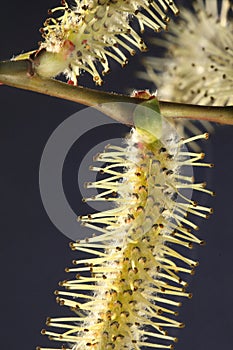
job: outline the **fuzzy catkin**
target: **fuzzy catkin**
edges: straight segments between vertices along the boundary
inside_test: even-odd
[[[62,73],[66,75],[70,83],[77,84],[77,79],[83,71],[91,74],[96,84],[101,85],[103,81],[101,77],[109,72],[109,59],[113,59],[124,67],[128,61],[127,54],[134,55],[137,48],[144,52],[147,48],[143,40],[131,24],[131,19],[136,18],[141,32],[144,32],[144,27],[148,27],[156,31],[167,28],[167,23],[169,20],[167,13],[169,9],[175,14],[179,13],[174,1],[162,0],[154,0],[150,1],[146,0],[133,1],[125,0],[94,0],[90,1],[82,0],[75,0],[74,5],[62,0],[61,5],[49,11],[51,17],[46,20],[44,26],[41,30],[43,39],[38,51],[29,53],[34,62],[35,69],[38,74],[44,77],[54,77]],[[29,55],[26,53],[15,58],[20,59],[26,58]]]
[[[215,0],[197,0],[192,2],[191,8],[181,8],[180,15],[177,22],[170,24],[168,33],[160,39],[153,38],[152,40],[156,46],[160,46],[165,49],[165,57],[161,58],[156,56],[146,58],[143,62],[147,73],[140,73],[139,76],[146,80],[150,80],[157,86],[159,98],[175,102],[219,106],[232,105],[233,101],[233,28],[232,5],[229,0],[223,0],[219,1]]]
[[[194,178],[182,172],[182,167],[203,166],[211,167],[213,165],[202,163],[203,153],[188,152],[183,146],[194,140],[208,139],[207,133],[186,140],[178,139],[175,134],[167,132],[162,141],[153,134],[149,134],[140,128],[133,128],[126,141],[127,145],[123,147],[109,145],[103,153],[97,155],[96,160],[106,164],[102,167],[95,166],[91,169],[108,176],[104,179],[91,183],[87,183],[86,187],[101,189],[99,195],[84,200],[102,200],[115,202],[115,209],[79,217],[80,221],[87,227],[95,229],[98,235],[70,244],[73,250],[85,252],[88,258],[73,261],[75,267],[67,268],[67,272],[77,273],[75,279],[63,281],[59,284],[67,290],[56,291],[57,302],[72,309],[75,313],[76,317],[49,318],[46,325],[60,329],[60,332],[44,330],[41,333],[47,335],[53,340],[68,344],[62,349],[83,350],[123,350],[137,350],[155,348],[172,349],[177,338],[168,334],[171,327],[181,328],[185,325],[176,319],[179,302],[177,298],[186,297],[190,298],[191,294],[185,290],[187,286],[184,275],[191,274],[198,263],[179,252],[179,246],[191,249],[195,243],[200,244],[205,243],[191,232],[198,227],[187,217],[187,213],[205,218],[212,212],[211,208],[201,206],[183,193],[181,189],[202,191],[212,195],[212,191],[207,190],[204,183],[194,183]],[[53,348],[38,348],[38,350],[49,350]]]

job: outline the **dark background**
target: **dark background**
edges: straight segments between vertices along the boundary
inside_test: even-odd
[[[0,239],[1,285],[0,308],[1,312],[0,325],[0,343],[2,349],[17,349],[30,350],[39,345],[46,347],[54,345],[40,335],[46,316],[62,316],[65,311],[56,304],[53,292],[57,287],[57,282],[68,277],[63,270],[74,257],[68,248],[69,239],[59,232],[50,221],[43,207],[39,193],[38,174],[41,154],[50,135],[61,122],[74,113],[83,108],[81,105],[5,86],[0,86],[0,110],[1,120],[0,135],[1,183],[0,188],[1,204]],[[212,136],[207,148],[211,162],[215,162],[215,168],[204,172],[210,187],[218,193],[215,198],[203,197],[204,203],[213,207],[216,213],[207,221],[201,221],[199,234],[207,241],[207,247],[197,247],[193,254],[198,256],[200,263],[196,274],[192,279],[190,289],[194,295],[192,301],[184,301],[179,318],[186,323],[186,328],[177,332],[180,341],[176,346],[176,350],[204,350],[208,349],[217,350],[231,347],[233,326],[232,318],[233,306],[232,296],[233,276],[233,240],[232,229],[233,225],[232,206],[233,191],[232,180],[232,127],[223,126],[216,129],[216,133]],[[47,8],[56,6],[58,2],[54,0],[46,1],[11,1],[1,4],[0,37],[0,60],[7,59],[20,52],[34,49],[41,36],[38,30],[46,16]],[[104,90],[124,92],[128,87],[141,88],[151,87],[134,78],[134,72],[140,68],[139,57],[143,56],[137,54],[123,71],[117,64],[112,64],[112,73],[105,78]],[[90,77],[85,77],[81,84],[94,88]],[[80,203],[77,188],[69,201]],[[71,165],[65,178],[73,177],[73,170]],[[68,192],[72,194],[72,181],[67,181]],[[82,206],[76,205],[77,216],[82,213]],[[115,137],[120,137],[118,130]]]

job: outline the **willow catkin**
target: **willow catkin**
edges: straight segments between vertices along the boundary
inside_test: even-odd
[[[49,11],[52,16],[46,20],[44,26],[41,30],[44,41],[40,45],[39,50],[17,56],[15,59],[23,59],[29,57],[33,59],[36,72],[43,77],[54,77],[61,73],[66,75],[70,83],[77,84],[77,78],[81,73],[85,71],[91,74],[96,84],[101,85],[102,81],[101,75],[106,75],[109,71],[109,58],[115,60],[124,67],[128,63],[127,53],[134,56],[136,48],[144,52],[147,48],[143,40],[131,24],[133,18],[137,19],[140,31],[144,32],[144,27],[148,27],[156,31],[167,28],[167,23],[169,19],[166,11],[171,10],[175,15],[179,12],[174,1],[162,0],[143,0],[135,1],[123,0],[119,1],[115,0],[94,0],[90,1],[82,0],[76,0],[72,6],[67,1],[62,1],[61,5]]]
[[[188,251],[195,244],[204,244],[203,240],[196,237],[192,231],[198,229],[197,225],[189,218],[188,214],[205,218],[212,213],[212,209],[198,204],[187,195],[187,191],[201,191],[213,196],[213,192],[205,188],[205,183],[195,183],[193,177],[181,169],[199,166],[211,167],[213,165],[202,162],[204,154],[189,152],[184,146],[190,142],[209,138],[207,133],[184,140],[179,138],[166,124],[165,136],[163,132],[163,121],[159,113],[154,111],[152,119],[150,113],[142,118],[140,107],[134,121],[136,126],[127,137],[123,146],[108,145],[104,152],[97,155],[94,161],[104,163],[103,167],[93,166],[91,170],[106,175],[103,179],[86,183],[86,188],[94,188],[100,191],[96,196],[84,199],[87,201],[107,201],[115,203],[115,207],[109,210],[79,217],[83,225],[96,231],[96,236],[69,244],[72,250],[87,253],[86,259],[73,261],[74,267],[65,269],[69,273],[76,273],[76,278],[59,283],[64,289],[55,292],[59,304],[71,308],[76,315],[72,317],[48,318],[47,327],[54,327],[56,331],[42,330],[42,334],[47,335],[53,340],[65,344],[62,349],[83,350],[123,350],[136,350],[153,348],[172,349],[177,338],[169,334],[169,328],[181,328],[185,325],[177,319],[177,309],[181,304],[178,299],[185,297],[191,298],[191,293],[186,288],[185,274],[192,274],[198,263],[179,251],[180,246]],[[38,350],[51,350],[52,348],[38,348]]]
[[[157,86],[159,98],[175,102],[219,106],[232,105],[233,101],[233,28],[232,5],[229,0],[223,0],[219,1],[215,0],[195,0],[190,8],[182,8],[180,13],[179,20],[175,23],[170,23],[169,32],[161,39],[152,38],[152,40],[157,47],[160,46],[165,49],[165,57],[150,56],[143,60],[146,72],[138,74],[144,79],[151,81]]]

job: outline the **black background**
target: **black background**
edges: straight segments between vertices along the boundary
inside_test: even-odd
[[[1,221],[0,259],[1,263],[0,332],[1,349],[15,349],[32,350],[38,345],[49,346],[54,345],[40,335],[46,316],[62,316],[65,311],[58,306],[52,293],[57,287],[57,282],[67,277],[63,268],[69,265],[74,256],[68,248],[69,239],[59,232],[50,221],[43,207],[39,193],[38,174],[41,154],[50,135],[61,122],[74,113],[83,108],[81,105],[5,86],[0,86],[0,113],[1,117],[0,138],[1,169],[0,173]],[[204,200],[205,204],[213,206],[215,213],[209,220],[201,223],[200,234],[207,242],[207,246],[202,248],[198,247],[193,254],[198,256],[200,263],[196,274],[192,279],[190,289],[194,295],[192,301],[184,301],[179,318],[186,323],[186,328],[176,333],[180,339],[176,346],[176,350],[204,350],[208,349],[217,350],[231,347],[232,342],[231,335],[233,328],[232,316],[233,308],[232,294],[233,278],[233,242],[232,229],[233,225],[232,204],[233,193],[232,178],[232,127],[223,126],[217,128],[208,145],[209,159],[215,163],[215,168],[204,172],[210,187],[217,191],[217,197]],[[47,15],[47,8],[57,6],[57,1],[11,1],[1,3],[0,38],[0,60],[7,59],[23,51],[34,49],[41,36],[38,31]],[[130,88],[146,88],[151,86],[133,77],[135,72],[140,66],[138,53],[124,70],[116,64],[112,64],[112,73],[106,77],[103,90],[123,92]],[[84,77],[81,84],[94,88],[90,77]],[[82,208],[77,205],[77,215],[82,214]],[[72,166],[69,170],[72,178]],[[74,191],[74,196],[79,194]],[[75,196],[71,201],[75,202]]]

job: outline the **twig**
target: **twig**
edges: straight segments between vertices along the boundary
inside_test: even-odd
[[[133,123],[132,113],[136,105],[147,100],[113,93],[109,93],[91,89],[69,85],[54,79],[46,79],[32,73],[32,63],[28,60],[21,60],[19,61],[6,61],[0,62],[0,82],[6,85],[36,92],[68,100],[97,108],[109,116],[118,121],[125,124],[132,125]],[[233,125],[233,106],[223,107],[201,106],[175,103],[163,101],[159,101],[161,113],[164,117],[173,118],[183,118],[197,120],[205,120],[225,124]]]

